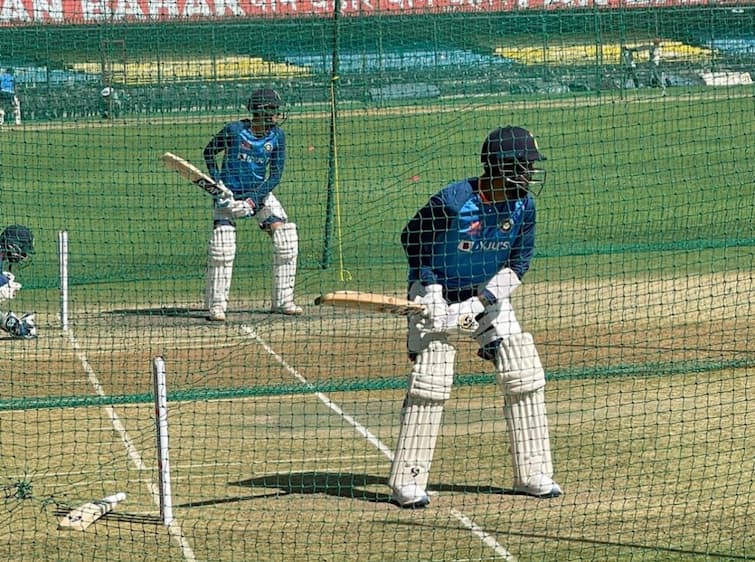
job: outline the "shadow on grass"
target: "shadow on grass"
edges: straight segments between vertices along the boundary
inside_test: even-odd
[[[386,478],[371,475],[348,473],[312,472],[304,472],[302,473],[286,473],[276,474],[229,483],[229,485],[252,488],[273,489],[279,490],[274,495],[303,494],[324,494],[336,497],[356,499],[377,503],[390,503],[390,495],[378,493],[364,488],[375,485],[385,485]],[[262,496],[253,497],[267,497],[272,494],[266,494]]]
[[[157,307],[153,308],[144,308],[122,309],[117,309],[106,311],[102,314],[113,315],[136,316],[154,316],[177,317],[187,317],[191,318],[202,317],[206,317],[207,313],[206,309],[198,308],[166,307]]]
[[[158,317],[181,318],[192,318],[205,320],[207,316],[207,309],[199,307],[155,307],[151,308],[115,309],[103,312],[104,315],[121,316],[135,316]],[[250,314],[271,316],[272,314],[269,308],[247,308],[243,309],[231,309],[226,312],[229,316]]]
[[[198,502],[191,502],[178,507],[194,507],[244,501],[299,494],[322,494],[336,497],[354,499],[374,503],[391,503],[391,496],[387,491],[386,476],[377,476],[365,474],[321,472],[303,472],[301,473],[281,473],[238,481],[228,482],[229,486],[233,486],[254,489],[261,493],[247,495],[214,499]],[[511,489],[473,485],[449,485],[439,484],[430,486],[430,491],[459,493],[505,495],[520,495]],[[377,492],[369,488],[377,485],[386,486],[386,493]]]

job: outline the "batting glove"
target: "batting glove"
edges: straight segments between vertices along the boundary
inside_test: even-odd
[[[251,198],[249,198],[242,200],[234,200],[229,207],[233,218],[248,218],[254,216],[256,211],[256,206],[254,202]]]
[[[477,319],[478,316],[485,311],[485,307],[478,297],[472,297],[459,303],[455,303],[448,306],[448,312],[445,321],[445,328],[450,331],[457,329],[463,332],[475,332],[479,326]]]
[[[431,333],[443,332],[447,329],[446,325],[448,313],[448,305],[443,297],[443,287],[439,284],[432,284],[425,287],[425,295],[417,297],[415,301],[423,305],[425,310],[421,317],[419,326],[421,330]]]
[[[14,280],[15,278],[13,274],[9,272],[3,272],[0,276],[0,301],[7,300],[14,298],[17,292],[21,289],[22,285]]]
[[[215,208],[227,208],[233,203],[234,199],[233,194],[230,189],[227,188],[222,181],[218,180],[217,183],[218,187],[224,191],[223,194],[219,195],[215,198]]]

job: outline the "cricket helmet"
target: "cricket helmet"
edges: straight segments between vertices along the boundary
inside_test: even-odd
[[[504,178],[506,185],[517,190],[530,192],[534,195],[538,195],[544,186],[545,180],[545,171],[535,166],[536,162],[546,160],[545,156],[541,153],[533,136],[526,128],[508,125],[492,130],[484,142],[481,151],[481,159],[486,175],[492,178],[500,177]]]
[[[12,264],[19,264],[29,259],[34,252],[33,240],[33,236],[30,230],[26,227],[22,225],[11,225],[4,229],[0,235],[0,251],[3,261],[7,261]]]
[[[252,93],[247,103],[247,109],[257,118],[261,118],[267,131],[275,125],[283,122],[287,116],[281,109],[283,102],[280,95],[274,89],[265,88],[256,90]]]

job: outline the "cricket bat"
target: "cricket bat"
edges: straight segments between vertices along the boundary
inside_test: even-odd
[[[184,159],[170,152],[166,152],[160,158],[163,164],[169,169],[173,170],[186,179],[193,183],[212,196],[230,199],[234,198],[232,192],[227,188],[219,184],[208,175]]]
[[[93,523],[112,510],[119,503],[126,499],[126,493],[121,492],[96,501],[85,503],[69,512],[66,516],[60,519],[58,527],[59,530],[77,530],[84,531]]]
[[[315,304],[354,309],[365,311],[386,313],[405,316],[411,314],[423,313],[424,305],[401,298],[381,294],[356,291],[337,291],[321,295],[315,299]]]

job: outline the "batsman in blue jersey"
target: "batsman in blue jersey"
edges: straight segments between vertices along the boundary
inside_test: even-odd
[[[409,317],[408,350],[413,366],[401,415],[401,426],[389,478],[393,501],[401,507],[416,508],[428,505],[427,482],[445,402],[449,399],[454,376],[455,348],[447,342],[449,333],[465,333],[479,344],[478,356],[495,364],[497,382],[504,396],[504,409],[514,470],[513,491],[541,498],[560,496],[561,489],[554,479],[544,397],[545,375],[531,334],[523,332],[509,300],[529,268],[535,245],[535,195],[542,189],[546,173],[535,165],[545,159],[531,133],[522,127],[508,126],[494,129],[485,140],[481,149],[482,175],[458,181],[440,190],[413,216],[400,235],[408,263],[409,298],[424,305],[425,313]]]
[[[293,301],[298,252],[298,236],[296,224],[288,220],[287,214],[273,192],[281,181],[286,158],[285,134],[280,125],[285,119],[279,94],[270,88],[253,91],[248,103],[251,119],[243,119],[229,123],[213,137],[204,149],[204,160],[211,176],[228,187],[233,194],[233,198],[219,198],[214,201],[213,231],[210,240],[205,295],[209,320],[225,321],[236,250],[236,220],[255,218],[260,228],[272,237],[273,253],[272,312],[289,315],[300,315],[304,311]],[[222,165],[218,165],[215,157],[223,151]]]
[[[0,127],[5,124],[6,109],[9,105],[12,109],[14,117],[14,124],[17,126],[21,125],[21,107],[19,99],[16,92],[16,83],[13,68],[8,68],[0,72]]]

